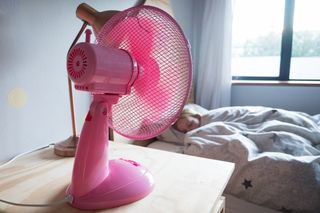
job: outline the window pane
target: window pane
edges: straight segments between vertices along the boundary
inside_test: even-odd
[[[290,79],[314,79],[320,79],[320,26],[319,22],[320,18],[320,0],[295,0],[294,27],[292,53],[290,73]]]
[[[279,76],[281,44],[281,35],[283,26],[285,1],[283,0],[240,0],[236,1],[235,0],[233,21],[232,50],[232,72],[233,76],[275,77]]]

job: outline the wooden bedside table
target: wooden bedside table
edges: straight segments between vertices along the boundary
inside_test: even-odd
[[[113,142],[109,142],[109,148],[110,159],[115,158],[122,158],[135,160],[148,168],[153,173],[155,180],[155,187],[152,193],[144,199],[131,204],[112,209],[96,211],[96,212],[121,213],[137,212],[142,213],[154,212],[159,213],[180,213],[204,212],[217,213],[224,212],[225,199],[221,196],[234,168],[234,163],[219,161],[162,151],[148,148]],[[8,201],[20,203],[51,203],[64,198],[66,189],[71,179],[72,168],[74,158],[63,158],[56,156],[53,152],[53,147],[42,150],[25,155],[5,167],[0,168],[0,198]],[[40,208],[32,207],[18,207],[0,203],[0,212],[10,212],[14,213],[19,212],[57,212],[61,213],[66,212],[95,212],[95,211],[81,211],[72,207],[67,204],[63,204],[59,206]]]

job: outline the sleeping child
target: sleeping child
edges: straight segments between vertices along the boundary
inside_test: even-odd
[[[192,130],[197,128],[200,127],[201,123],[201,115],[192,110],[188,109],[184,109],[181,114],[177,121],[174,123],[173,127],[177,130],[181,132],[185,133]]]

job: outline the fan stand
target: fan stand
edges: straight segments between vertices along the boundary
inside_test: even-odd
[[[71,204],[74,207],[87,210],[112,208],[133,202],[143,198],[152,191],[154,184],[154,179],[150,172],[145,168],[135,161],[123,159],[108,160],[108,124],[107,120],[112,104],[116,104],[120,96],[114,95],[100,95],[96,94],[94,96],[82,130],[76,153],[71,184],[67,190],[67,194],[73,197]]]

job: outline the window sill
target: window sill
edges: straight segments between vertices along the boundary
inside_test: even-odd
[[[320,87],[320,81],[272,81],[254,80],[232,80],[232,85],[255,85],[260,86],[264,85],[269,86],[300,86],[307,87],[305,86],[316,87]]]

